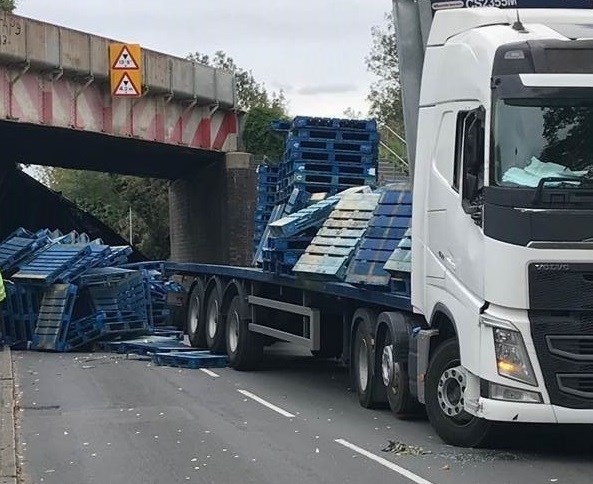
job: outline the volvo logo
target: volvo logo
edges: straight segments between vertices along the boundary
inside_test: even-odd
[[[570,265],[565,263],[564,264],[558,263],[541,263],[539,264],[535,264],[535,266],[536,270],[541,271],[569,271],[570,269]]]

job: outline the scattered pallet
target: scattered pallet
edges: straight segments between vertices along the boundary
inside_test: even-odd
[[[153,363],[159,366],[167,366],[191,369],[210,368],[220,368],[228,366],[228,360],[226,356],[216,355],[211,354],[209,351],[195,351],[191,352],[176,352],[156,353],[152,355],[152,359]]]
[[[32,340],[31,349],[51,351],[66,351],[68,346],[66,341],[78,288],[74,285],[70,284],[54,284],[45,290],[38,316],[35,331]]]

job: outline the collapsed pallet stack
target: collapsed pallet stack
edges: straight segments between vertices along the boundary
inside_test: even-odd
[[[272,123],[272,129],[284,135],[286,139],[284,157],[277,167],[260,167],[258,174],[258,208],[256,215],[254,264],[262,267],[264,271],[282,275],[294,275],[293,267],[312,241],[324,219],[339,200],[337,194],[352,188],[375,185],[378,154],[378,142],[379,138],[375,121],[322,118],[296,117],[292,122],[278,121]],[[303,226],[290,223],[290,217],[294,217],[303,210],[298,219],[309,221]],[[280,226],[275,225],[277,221],[289,217],[287,224]],[[314,215],[308,216],[308,207],[318,204],[315,209],[309,210]],[[272,201],[268,194],[274,192],[274,206],[269,205]],[[267,225],[259,225],[264,218]],[[275,179],[277,184],[272,188]]]
[[[0,269],[5,279],[7,298],[0,306],[0,343],[19,349],[27,348],[54,351],[67,351],[85,348],[95,342],[122,336],[150,334],[157,324],[167,323],[163,287],[169,288],[154,272],[142,267],[128,268],[116,267],[126,263],[132,250],[129,246],[113,247],[104,245],[101,240],[89,240],[88,236],[74,232],[63,234],[57,231],[42,230],[34,233],[20,228],[0,244]]]

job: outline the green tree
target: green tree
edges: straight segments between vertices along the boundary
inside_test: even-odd
[[[133,243],[150,259],[167,259],[169,255],[168,182],[164,180],[126,176],[79,170],[71,170],[49,167],[44,169],[42,176],[43,182],[52,189],[60,192],[66,197],[111,227],[125,238],[129,238],[129,210],[132,209],[133,229]]]
[[[399,164],[401,159],[406,159],[406,146],[394,133],[403,136],[404,129],[399,68],[399,62],[393,15],[390,13],[385,15],[385,26],[375,26],[371,29],[372,43],[371,51],[365,59],[368,71],[377,77],[376,81],[372,83],[368,97],[370,104],[369,114],[378,120],[381,134],[382,144],[380,156],[384,158],[392,159]]]
[[[269,92],[263,83],[256,80],[252,72],[238,66],[232,58],[222,51],[217,51],[212,57],[198,52],[188,55],[188,59],[206,65],[231,72],[235,75],[238,101],[239,108],[247,112],[243,132],[243,142],[246,150],[258,157],[266,156],[273,160],[279,160],[284,150],[284,142],[281,136],[271,131],[270,124],[274,120],[287,118],[287,102],[283,92]]]
[[[247,115],[243,135],[246,151],[258,157],[266,156],[275,161],[279,161],[283,155],[285,143],[283,137],[271,131],[270,126],[272,121],[286,118],[286,113],[282,108],[275,106],[256,106],[251,109]]]
[[[0,10],[6,12],[12,12],[15,10],[16,6],[16,0],[0,0]]]
[[[283,91],[269,93],[264,84],[256,80],[251,70],[247,70],[240,67],[235,63],[234,59],[222,51],[218,51],[212,56],[196,52],[187,56],[188,59],[198,63],[231,72],[235,75],[238,103],[241,110],[249,111],[255,107],[271,107],[286,111],[286,101]]]

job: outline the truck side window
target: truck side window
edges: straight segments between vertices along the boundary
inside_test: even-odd
[[[468,111],[460,111],[457,116],[455,145],[455,155],[452,188],[459,193],[460,180],[460,176],[463,157],[463,147],[464,133],[465,121],[468,115]]]
[[[458,122],[458,134],[456,156],[456,183],[461,183],[463,209],[469,214],[476,214],[481,210],[480,205],[476,202],[484,185],[484,154],[485,146],[484,109],[480,108],[460,114]],[[462,176],[458,176],[460,170]],[[454,188],[458,190],[460,186]]]

